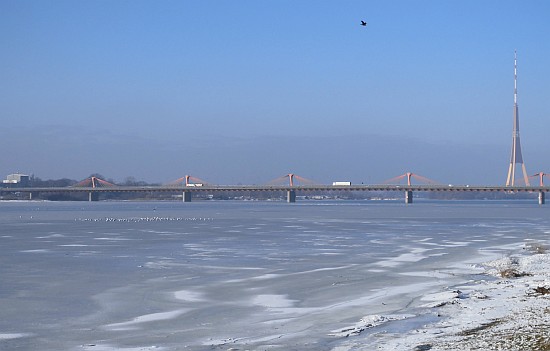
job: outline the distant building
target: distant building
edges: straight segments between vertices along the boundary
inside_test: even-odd
[[[3,185],[9,187],[25,187],[29,186],[30,182],[30,178],[29,175],[19,174],[11,174],[7,176],[5,180],[3,180]]]

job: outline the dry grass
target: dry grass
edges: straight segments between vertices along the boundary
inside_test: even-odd
[[[550,288],[543,286],[538,286],[537,288],[533,289],[533,291],[532,295],[546,295],[550,294]]]
[[[501,277],[504,278],[515,278],[527,276],[532,276],[532,274],[525,272],[521,272],[516,269],[517,268],[512,268],[508,267],[503,269],[499,272]]]
[[[519,263],[519,259],[516,257],[509,257],[507,263],[501,267],[502,268],[498,271],[501,278],[515,278],[527,276],[532,276],[532,274],[526,272],[522,272],[518,270]]]
[[[510,335],[503,335],[504,339],[507,340],[507,345],[513,345],[519,349],[527,351],[550,351],[550,337],[548,327],[547,325],[535,325],[530,327],[528,331],[515,331],[510,333]]]
[[[550,331],[547,324],[541,324],[531,325],[527,328],[516,329],[507,327],[503,330],[498,328],[501,324],[506,324],[507,320],[495,320],[475,328],[469,329],[456,335],[461,339],[450,342],[437,343],[433,345],[435,350],[481,350],[486,351],[490,350],[529,351],[550,351]]]
[[[488,323],[482,324],[480,326],[460,332],[458,335],[463,336],[469,336],[476,335],[481,332],[485,330],[493,327],[503,322],[500,320],[495,320],[493,321]]]

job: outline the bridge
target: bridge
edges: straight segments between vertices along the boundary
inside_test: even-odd
[[[550,191],[550,187],[543,184],[543,177],[546,173],[538,173],[534,176],[540,177],[540,184],[536,186],[479,186],[461,185],[423,184],[415,185],[411,183],[411,179],[422,179],[427,182],[427,178],[408,172],[400,176],[391,179],[384,184],[364,185],[350,185],[296,184],[296,179],[303,179],[291,174],[278,178],[279,179],[289,180],[289,184],[247,185],[213,185],[206,183],[192,183],[191,179],[199,179],[185,176],[182,181],[156,186],[120,186],[98,179],[89,178],[71,187],[22,187],[0,188],[0,196],[9,193],[19,193],[28,194],[28,198],[32,200],[38,193],[73,193],[88,194],[88,201],[97,201],[99,193],[164,193],[181,194],[184,202],[191,202],[193,193],[246,192],[279,192],[286,193],[287,202],[291,203],[296,202],[296,194],[319,192],[347,191],[352,192],[400,192],[404,194],[405,202],[410,205],[413,201],[413,192],[494,192],[517,193],[538,193],[538,201],[541,205],[545,203],[545,194]],[[406,184],[386,184],[395,180],[407,180]]]

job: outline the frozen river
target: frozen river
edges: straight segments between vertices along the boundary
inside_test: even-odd
[[[544,241],[550,232],[550,207],[527,202],[417,202],[413,205],[384,201],[301,202],[293,204],[278,202],[167,202],[0,202],[0,349],[5,350],[310,350],[371,350],[375,348],[373,333],[383,342],[385,332],[400,333],[427,321],[417,300],[421,295],[468,281],[478,273],[472,265],[509,254],[510,247],[528,241]]]

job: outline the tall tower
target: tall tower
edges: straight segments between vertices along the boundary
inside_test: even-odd
[[[519,111],[517,101],[517,53],[515,50],[514,55],[514,111],[512,143],[511,156],[510,164],[506,184],[506,186],[515,186],[516,164],[521,164],[525,185],[530,186],[527,173],[525,165],[523,161],[520,142],[519,125]]]

